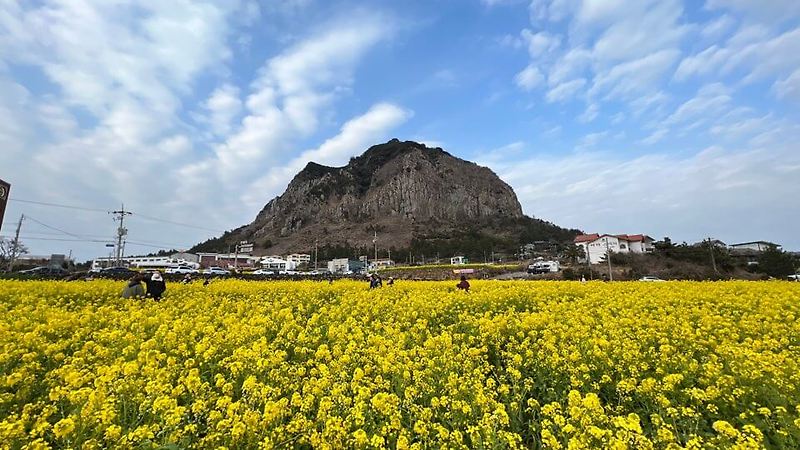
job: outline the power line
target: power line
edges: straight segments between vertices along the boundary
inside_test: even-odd
[[[29,216],[26,216],[27,219],[47,228],[61,233],[70,236],[78,238],[83,238],[83,236],[66,231],[49,225],[37,220],[36,219]]]
[[[66,242],[82,242],[105,243],[113,243],[114,238],[104,239],[85,239],[77,238],[73,239],[27,236],[20,236],[20,241],[27,240],[47,241]],[[167,244],[161,245],[156,245],[142,242],[126,241],[126,244],[148,247],[166,249],[179,249],[184,247],[177,245],[171,245]],[[0,237],[10,238],[13,236],[4,235],[0,235]]]
[[[8,201],[33,204],[47,206],[64,208],[71,209],[107,213],[109,210],[101,209],[84,207],[68,205],[46,202],[36,201],[16,198],[12,198]]]
[[[165,223],[197,229],[201,230],[223,233],[226,231],[222,230],[212,229],[189,224],[162,219],[133,212],[133,215],[143,219],[148,220]]]
[[[55,238],[36,237],[24,236],[20,236],[20,240],[35,240],[48,241],[71,242],[89,242],[108,243],[112,241],[112,239],[105,240],[91,239],[77,239]],[[0,236],[1,237],[11,237],[9,236]]]
[[[45,236],[43,237],[52,236],[60,236],[64,234],[60,232],[34,231],[26,231],[26,236],[40,237]],[[86,238],[104,238],[113,239],[114,237],[108,235],[94,234],[84,234],[79,237]]]
[[[37,201],[15,198],[10,199],[10,201],[62,208],[87,211],[108,213],[112,211],[107,209],[91,208],[87,207],[61,204],[57,203]],[[223,230],[213,229],[185,223],[163,219],[138,213],[132,213],[142,219],[143,219],[196,229],[220,233],[224,233],[227,231]]]

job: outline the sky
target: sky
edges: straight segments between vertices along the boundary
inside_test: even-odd
[[[73,253],[80,261],[107,254],[116,225],[108,211],[123,207],[135,213],[125,219],[129,233],[126,253],[143,254],[163,248],[184,248],[249,222],[308,161],[340,166],[372,145],[395,137],[441,147],[454,155],[489,167],[515,189],[525,214],[589,232],[642,234],[690,242],[712,237],[730,243],[766,239],[800,251],[800,3],[795,0],[638,0],[458,0],[382,1],[114,0],[0,0],[0,177],[13,185],[0,236],[11,236],[21,213],[26,215],[21,235],[32,254]],[[81,207],[76,210],[31,202]]]

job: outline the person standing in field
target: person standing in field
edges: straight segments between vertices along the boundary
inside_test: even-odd
[[[144,288],[141,283],[142,279],[141,275],[137,274],[131,278],[122,292],[121,297],[127,299],[132,298],[145,297],[146,293]]]
[[[149,278],[145,278],[144,282],[145,282],[147,290],[147,296],[152,297],[155,301],[159,301],[161,297],[166,289],[165,282],[160,272],[156,271]]]
[[[470,288],[470,284],[469,283],[464,275],[463,274],[460,278],[460,282],[456,285],[457,288],[466,291],[464,292],[469,292]]]
[[[376,274],[372,274],[370,284],[370,289],[374,289],[380,287],[382,287],[382,281],[380,277]]]

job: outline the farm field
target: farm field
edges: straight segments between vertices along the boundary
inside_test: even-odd
[[[800,282],[718,282],[614,283],[474,281],[470,293],[456,291],[454,282],[403,282],[370,291],[364,282],[225,281],[170,286],[163,301],[119,299],[123,283],[114,281],[68,282],[0,281],[0,448],[399,448],[800,448]]]

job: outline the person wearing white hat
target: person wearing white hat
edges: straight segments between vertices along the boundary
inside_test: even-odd
[[[157,272],[152,273],[149,278],[145,278],[145,283],[147,287],[147,296],[152,298],[158,302],[166,289],[166,285],[164,280],[160,272],[156,271]]]

